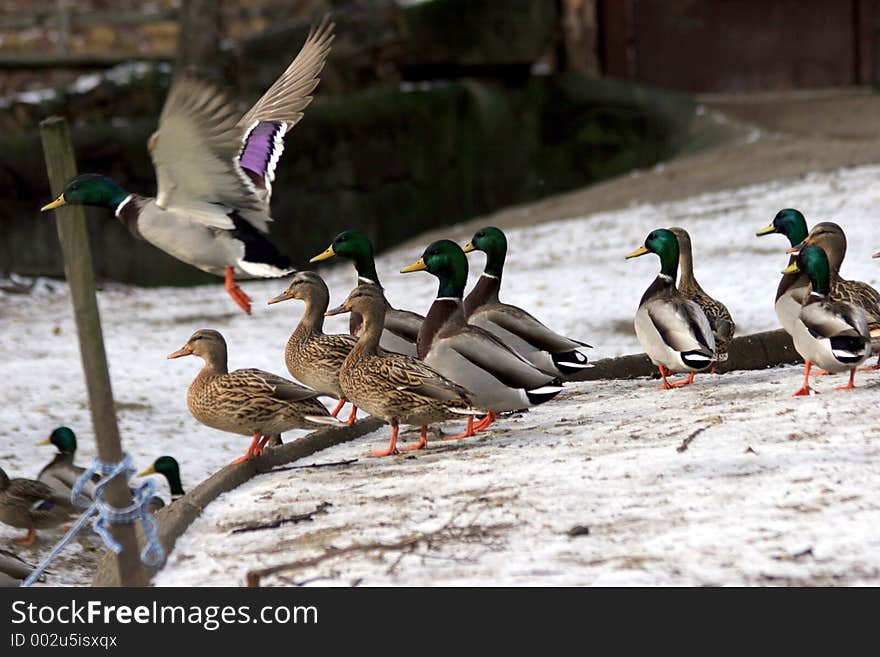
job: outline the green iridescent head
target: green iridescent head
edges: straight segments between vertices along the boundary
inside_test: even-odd
[[[125,199],[129,194],[109,178],[98,174],[82,174],[70,181],[66,186],[62,194],[54,201],[42,207],[40,211],[46,211],[66,204],[96,206],[115,210]]]
[[[362,282],[380,284],[375,268],[373,247],[368,237],[359,231],[350,230],[343,232],[336,236],[330,246],[325,251],[310,259],[311,263],[322,261],[337,256],[351,260],[355,267]]]
[[[804,272],[810,280],[814,292],[824,296],[828,295],[830,287],[830,264],[826,253],[820,246],[808,244],[802,247],[798,253],[796,262],[785,269],[782,273],[793,273],[799,271]]]
[[[461,247],[456,243],[450,240],[440,240],[434,242],[427,247],[418,261],[402,269],[401,273],[425,270],[437,277],[439,281],[438,297],[462,298],[468,275],[468,267],[467,258]]]
[[[164,455],[156,459],[151,467],[144,471],[138,474],[138,476],[146,476],[152,474],[162,474],[169,483],[170,491],[173,496],[180,496],[184,494],[181,482],[178,462],[171,456]]]
[[[647,237],[643,246],[627,255],[626,260],[653,252],[659,256],[661,263],[661,274],[671,277],[674,281],[676,277],[679,259],[679,246],[678,241],[674,233],[667,229],[660,228],[652,231]]]
[[[808,233],[806,221],[802,213],[795,209],[787,208],[779,211],[771,224],[757,231],[756,235],[760,236],[773,233],[777,233],[785,235],[789,240],[791,246],[795,246],[807,238]]]
[[[506,256],[507,246],[507,240],[503,231],[493,226],[480,228],[463,248],[463,252],[479,251],[486,252],[487,258],[484,273],[497,277],[501,276]]]
[[[57,427],[51,434],[50,437],[41,443],[42,445],[51,444],[55,446],[59,452],[67,454],[74,454],[77,449],[77,441],[74,432],[69,428],[65,426]]]

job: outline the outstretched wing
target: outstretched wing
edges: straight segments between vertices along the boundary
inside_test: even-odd
[[[148,143],[157,177],[157,203],[162,209],[204,207],[208,204],[221,204],[246,212],[262,213],[264,206],[256,189],[237,162],[245,130],[239,125],[234,106],[217,87],[188,76],[181,76],[173,84],[161,113],[158,129],[151,137]],[[256,227],[265,232],[265,221]]]

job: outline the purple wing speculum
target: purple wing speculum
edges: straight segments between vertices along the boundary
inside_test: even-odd
[[[271,184],[274,179],[276,165],[284,150],[284,144],[283,140],[288,128],[287,124],[282,122],[255,122],[249,129],[245,135],[239,158],[239,163],[242,168],[251,172],[263,180],[267,190],[271,195]]]

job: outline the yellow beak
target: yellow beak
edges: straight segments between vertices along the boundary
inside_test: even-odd
[[[400,270],[400,273],[408,273],[418,271],[426,270],[427,266],[425,263],[423,258],[419,258],[417,261],[407,266]]]
[[[762,228],[756,232],[756,236],[760,236],[776,232],[776,227],[772,224]]]
[[[797,263],[792,263],[791,265],[787,267],[783,270],[782,271],[783,274],[789,274],[799,272],[800,270],[797,265]]]
[[[51,445],[51,438],[48,438],[44,440],[37,443],[37,446]]]
[[[61,206],[66,204],[63,192],[56,200],[50,203],[45,205],[41,208],[41,212],[50,210]]]
[[[649,250],[643,245],[626,256],[625,259],[628,259],[641,256],[645,254],[649,253]]]
[[[476,248],[472,243],[470,240],[467,244],[462,247],[462,250],[466,253],[468,253],[475,250]]]
[[[193,353],[189,343],[180,349],[168,355],[165,359],[174,359],[190,355]]]
[[[318,255],[310,259],[310,263],[322,261],[330,258],[336,255],[332,245],[325,250],[325,251]]]
[[[139,473],[135,476],[140,477],[144,477],[149,475],[156,474],[156,472],[155,468],[152,464],[151,466],[142,472]]]

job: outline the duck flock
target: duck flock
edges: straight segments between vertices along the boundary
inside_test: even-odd
[[[246,452],[236,462],[260,456],[288,431],[354,423],[359,409],[388,423],[391,430],[388,446],[371,452],[378,457],[427,448],[429,425],[450,420],[462,421],[462,431],[443,440],[464,439],[488,428],[500,415],[550,401],[563,390],[563,382],[589,367],[586,342],[559,334],[522,309],[498,299],[507,251],[507,236],[497,227],[483,227],[463,246],[449,239],[431,242],[417,261],[401,268],[401,273],[426,271],[438,279],[437,295],[426,316],[390,306],[377,273],[372,246],[365,233],[350,229],[338,235],[311,263],[337,257],[349,260],[357,271],[357,283],[342,303],[330,309],[330,291],[318,272],[298,270],[267,238],[272,182],[287,132],[302,118],[331,47],[334,25],[326,20],[310,32],[302,49],[284,73],[248,112],[240,117],[230,99],[213,86],[181,74],[174,83],[148,146],[156,169],[157,197],[130,194],[105,176],[84,173],[68,183],[61,195],[42,210],[73,203],[108,208],[138,238],[201,270],[224,277],[227,293],[249,315],[252,299],[235,283],[236,278],[292,276],[287,288],[267,303],[300,300],[306,308],[284,351],[284,362],[293,380],[255,368],[227,370],[227,342],[217,330],[200,328],[169,359],[195,355],[205,362],[187,391],[187,405],[194,418],[211,428],[252,438]],[[757,236],[778,233],[788,238],[790,258],[776,293],[775,312],[805,362],[804,383],[794,394],[808,396],[813,365],[829,373],[849,372],[848,389],[854,386],[855,371],[880,347],[880,294],[866,283],[842,279],[839,272],[846,250],[846,236],[839,225],[823,221],[809,230],[802,212],[784,208]],[[642,296],[634,321],[637,338],[660,374],[664,390],[692,384],[696,372],[714,371],[717,363],[726,361],[736,325],[725,305],[707,294],[694,278],[691,240],[685,228],[656,228],[627,259],[653,253],[660,259],[660,272]],[[71,487],[85,470],[73,464],[77,441],[71,428],[60,427],[46,440],[57,447],[58,455],[35,479],[11,479],[0,468],[0,521],[27,530],[20,543],[33,545],[36,530],[62,525],[78,513],[70,499]],[[162,474],[168,479],[173,499],[183,495],[178,463],[164,455],[141,475]],[[485,270],[466,296],[469,251],[486,254]],[[324,316],[350,314],[349,334],[325,334]],[[12,554],[0,554],[0,570],[15,579],[23,570]],[[397,445],[400,424],[420,428],[419,440],[405,446]],[[331,412],[318,398],[338,400]],[[352,405],[346,421],[339,418],[345,403]],[[677,372],[688,376],[672,383],[668,378]]]

